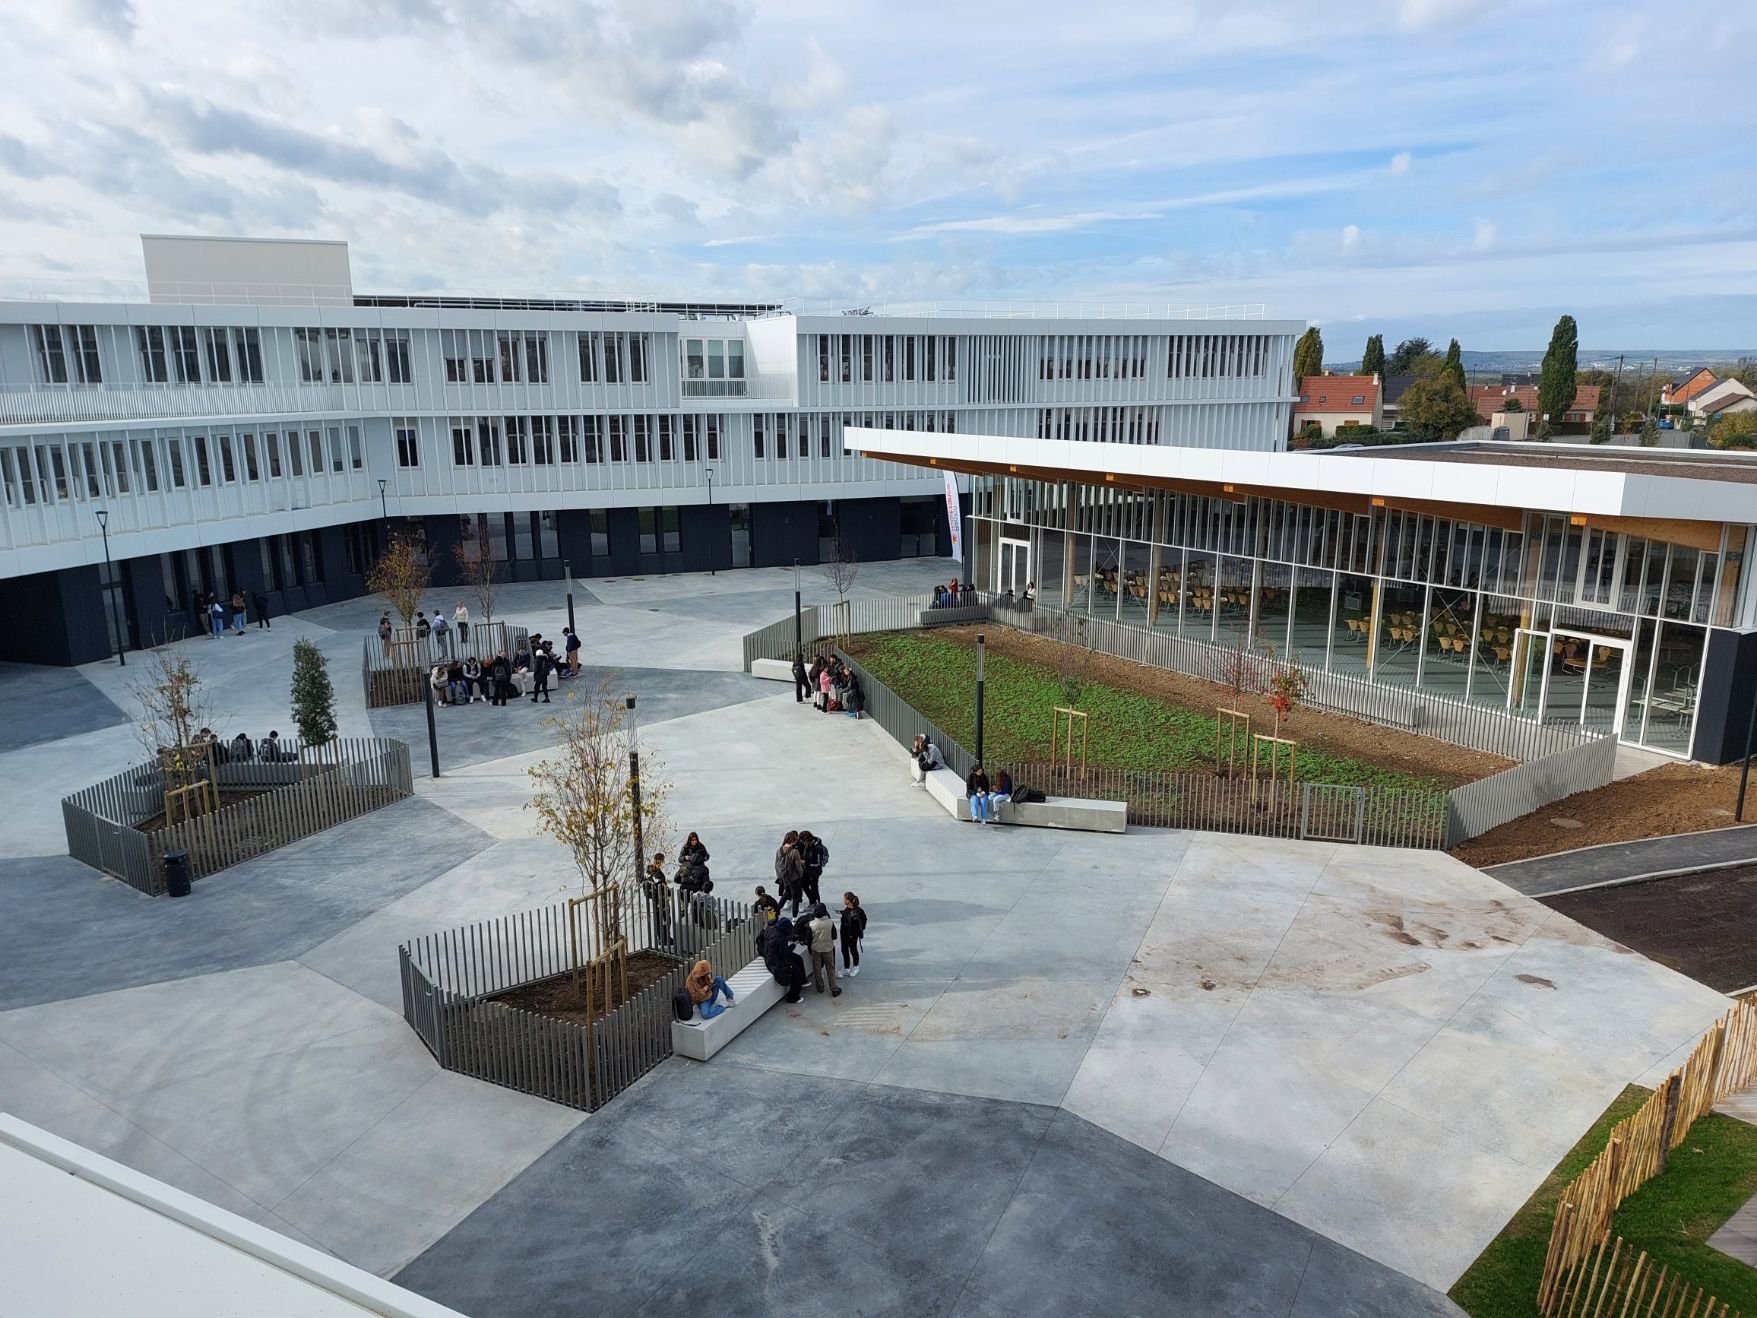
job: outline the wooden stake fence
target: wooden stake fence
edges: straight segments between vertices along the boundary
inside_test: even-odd
[[[1691,1315],[1698,1318],[1729,1313],[1728,1307],[1662,1268],[1655,1272],[1642,1253],[1637,1260],[1623,1256],[1623,1242],[1611,1234],[1618,1205],[1665,1168],[1668,1154],[1682,1145],[1694,1123],[1723,1099],[1749,1086],[1757,1076],[1757,1002],[1738,1001],[1700,1040],[1688,1059],[1661,1084],[1642,1108],[1613,1128],[1606,1148],[1563,1193],[1552,1230],[1538,1300],[1538,1312],[1546,1318],[1592,1318],[1612,1314]]]

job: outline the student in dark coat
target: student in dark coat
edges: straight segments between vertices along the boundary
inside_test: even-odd
[[[266,629],[272,629],[268,617],[268,603],[265,595],[257,590],[253,595],[253,602],[256,613],[257,623],[259,630]]]
[[[546,648],[537,651],[533,659],[533,670],[534,680],[531,697],[531,703],[537,703],[540,695],[543,703],[550,703],[549,679],[556,665],[550,649]]]
[[[860,967],[860,948],[867,922],[867,916],[854,892],[844,892],[840,914],[840,938],[843,962],[843,974],[848,977],[857,977]]]
[[[810,698],[813,687],[801,654],[796,653],[792,663],[792,674],[795,686],[796,703],[807,703]]]
[[[763,929],[757,937],[757,947],[766,967],[778,982],[787,988],[785,1002],[796,1004],[801,1000],[806,977],[804,964],[794,950],[795,935],[794,926],[789,919],[783,917],[776,923]]]
[[[512,690],[511,681],[512,667],[504,649],[495,656],[490,666],[490,679],[492,683],[493,693],[492,705],[506,706],[508,697]]]

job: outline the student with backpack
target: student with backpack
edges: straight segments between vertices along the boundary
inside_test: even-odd
[[[822,875],[829,859],[829,852],[826,844],[810,832],[802,830],[798,836],[798,850],[802,862],[801,887],[806,902],[815,905],[821,901],[819,886]]]
[[[792,921],[782,916],[775,923],[764,928],[759,932],[756,942],[757,950],[775,980],[786,988],[785,1002],[796,1005],[801,999],[805,978],[805,966],[794,950],[795,933]]]
[[[780,917],[780,904],[767,893],[764,885],[757,884],[752,907],[758,918],[759,928],[773,924]]]
[[[799,836],[797,831],[789,831],[775,855],[775,878],[777,883],[779,903],[792,906],[792,917],[797,918],[803,894],[802,880],[804,871],[804,865],[799,846]]]
[[[858,975],[860,967],[860,948],[867,922],[867,916],[854,892],[844,892],[840,919],[840,933],[844,974],[851,978]]]
[[[809,948],[814,987],[819,994],[824,993],[824,977],[827,972],[831,997],[839,997],[842,991],[838,983],[835,954],[835,941],[837,934],[837,922],[833,920],[824,904],[820,902],[814,904],[807,927],[809,932]]]

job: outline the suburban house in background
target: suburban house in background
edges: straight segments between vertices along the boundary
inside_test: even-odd
[[[1701,420],[1710,421],[1724,413],[1757,410],[1757,393],[1737,379],[1718,380],[1709,387],[1694,394],[1684,405],[1689,414]]]
[[[1404,373],[1384,376],[1382,387],[1382,403],[1381,408],[1384,426],[1389,429],[1395,427],[1401,419],[1400,401],[1403,395],[1412,384],[1420,377],[1413,373]]]
[[[1539,409],[1538,388],[1530,385],[1504,385],[1500,386],[1473,386],[1466,391],[1478,414],[1489,421],[1496,413],[1508,412],[1508,401],[1516,398],[1524,412],[1531,415],[1531,424],[1535,426]],[[1598,385],[1579,385],[1571,405],[1557,421],[1561,423],[1589,425],[1596,419],[1602,388]]]
[[[1718,383],[1718,377],[1706,367],[1696,367],[1675,377],[1661,389],[1660,406],[1683,406],[1698,395]]]
[[[1301,377],[1298,399],[1293,408],[1293,426],[1296,434],[1310,424],[1318,424],[1324,437],[1333,437],[1338,426],[1369,426],[1382,429],[1384,421],[1381,403],[1382,392],[1379,377],[1375,375],[1325,375]]]

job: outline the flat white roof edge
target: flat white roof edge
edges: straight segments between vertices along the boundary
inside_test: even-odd
[[[426,1299],[348,1263],[211,1204],[6,1113],[0,1111],[0,1142],[156,1213],[385,1318],[466,1318],[455,1310]]]

